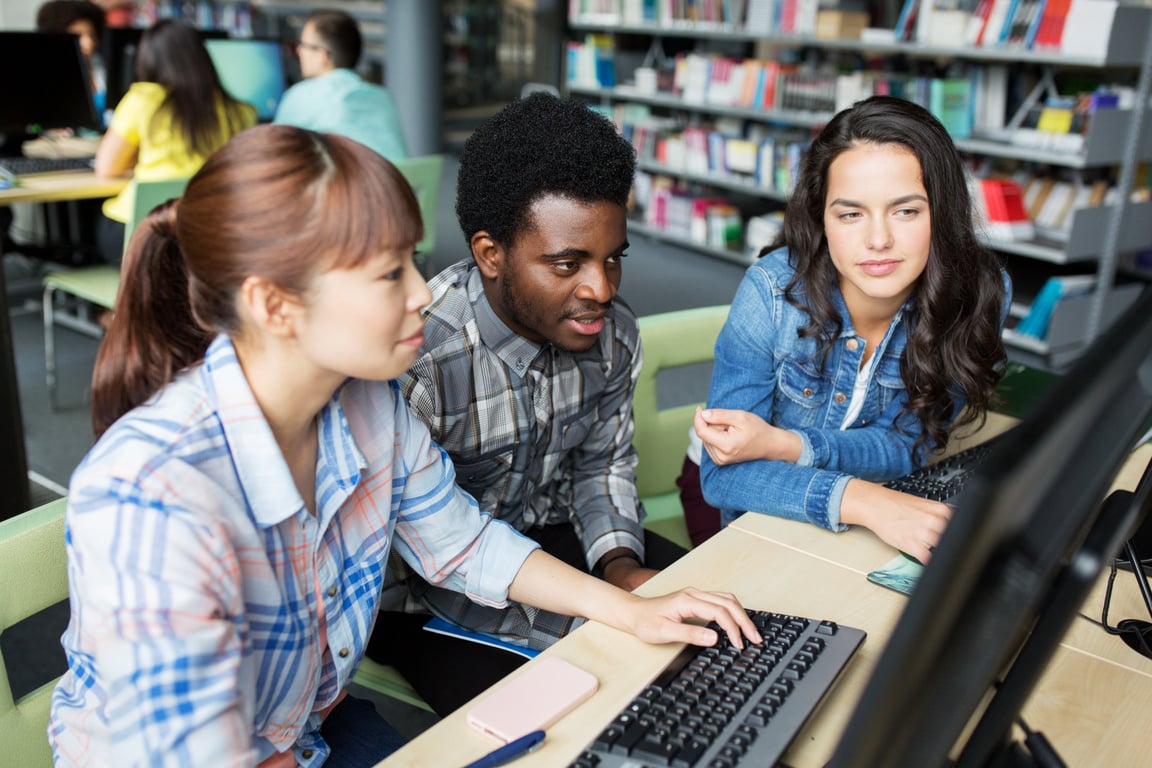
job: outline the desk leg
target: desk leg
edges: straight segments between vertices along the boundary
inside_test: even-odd
[[[6,280],[0,263],[0,520],[12,517],[28,509],[31,504],[21,413],[9,314],[8,310]]]

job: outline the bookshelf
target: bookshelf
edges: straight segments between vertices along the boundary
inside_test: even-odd
[[[961,72],[970,82],[973,103],[987,97],[975,72],[996,68],[1011,74],[1027,70],[1038,83],[1064,71],[1112,78],[1127,86],[1136,80],[1134,104],[1147,104],[1152,62],[1152,7],[1118,5],[1110,27],[1095,31],[1101,41],[1095,50],[1023,49],[1018,47],[926,44],[895,39],[885,30],[864,30],[862,39],[831,39],[814,35],[752,30],[735,20],[659,20],[661,11],[675,3],[571,2],[568,20],[570,42],[604,46],[616,68],[609,85],[587,77],[589,69],[569,52],[567,92],[585,99],[615,119],[636,145],[637,125],[646,111],[657,125],[671,125],[670,133],[688,127],[741,124],[757,136],[816,131],[839,109],[857,98],[827,93],[824,108],[782,108],[778,102],[751,104],[687,92],[679,75],[673,90],[667,60],[694,55],[736,61],[777,59],[822,65],[835,85],[853,59],[866,80],[877,75],[870,67],[896,60],[911,62],[909,71]],[[1116,283],[1117,273],[1149,280],[1148,269],[1118,268],[1121,255],[1152,249],[1152,203],[1118,195],[1108,202],[1071,211],[1059,231],[1045,231],[1027,240],[984,239],[987,246],[1007,255],[1010,271],[1059,275],[1075,270],[1095,273],[1097,290],[1057,308],[1046,339],[1006,331],[1005,340],[1013,357],[1033,366],[1060,369],[1071,361],[1134,297],[1133,289]],[[1131,190],[1138,165],[1152,161],[1152,128],[1146,114],[1130,108],[1096,110],[1074,146],[1061,148],[1024,142],[1028,132],[1011,113],[1001,115],[1002,124],[978,125],[953,138],[974,167],[999,161],[1012,165],[1040,166],[1076,178],[1118,173],[1117,188]],[[687,163],[654,157],[638,144],[638,172],[671,178],[702,194],[730,192],[745,215],[781,208],[789,189],[712,164]],[[643,220],[631,225],[636,231],[732,261],[750,264],[754,248],[732,251],[666,232]],[[1019,319],[1028,313],[1033,280],[1019,282],[1012,317]],[[666,71],[641,83],[636,70],[662,68]],[[712,8],[751,8],[749,3],[711,3]],[[636,21],[639,4],[655,19]],[[679,55],[662,57],[666,46]],[[1016,104],[1027,100],[1017,92]]]

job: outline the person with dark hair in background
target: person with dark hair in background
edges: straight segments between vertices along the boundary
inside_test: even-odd
[[[880,96],[864,100],[837,114],[811,143],[786,209],[781,240],[746,271],[718,340],[707,408],[696,414],[694,431],[703,444],[700,468],[705,499],[723,512],[725,523],[746,509],[801,520],[834,530],[862,524],[890,545],[925,562],[950,518],[949,506],[886,488],[879,483],[907,474],[947,443],[950,431],[983,421],[1007,357],[1000,335],[1010,301],[1010,281],[997,257],[977,242],[963,162],[944,126],[925,109],[904,99]]]
[[[80,48],[86,59],[91,60],[98,51],[100,42],[106,25],[105,11],[101,6],[87,0],[50,0],[39,7],[36,19],[36,30],[42,32],[71,33],[80,37]]]
[[[98,353],[93,380],[93,424],[98,440],[71,478],[66,518],[71,618],[62,640],[70,666],[53,693],[49,736],[56,765],[221,766],[368,768],[403,742],[368,702],[347,694],[376,615],[391,549],[422,577],[494,607],[512,599],[594,618],[653,642],[716,643],[719,632],[684,620],[714,620],[737,647],[762,639],[734,596],[689,589],[642,599],[569,567],[488,514],[455,485],[452,464],[410,412],[394,380],[416,359],[423,337],[422,307],[432,298],[412,259],[423,233],[417,201],[404,177],[378,154],[347,138],[285,126],[260,126],[237,136],[209,158],[180,198],[156,208],[134,232],[126,253],[116,314]]]
[[[296,47],[304,80],[292,86],[282,97],[273,122],[344,135],[366,145],[392,161],[408,157],[407,146],[392,96],[385,88],[366,82],[354,70],[361,56],[362,40],[356,20],[344,12],[333,10],[318,10],[308,15]]]
[[[403,394],[456,466],[458,483],[478,500],[482,509],[540,542],[545,550],[624,589],[633,590],[684,553],[682,548],[645,530],[635,483],[632,397],[642,359],[636,315],[617,295],[627,248],[626,209],[635,168],[635,152],[610,121],[581,102],[538,93],[508,106],[472,133],[460,156],[456,210],[470,256],[432,278],[427,333],[420,357],[401,380]],[[408,572],[394,588],[408,613],[374,635],[369,657],[397,667],[437,713],[450,712],[524,661],[522,656],[422,630],[430,612],[464,627],[541,649],[573,629],[577,620],[519,605],[499,610],[472,605]]]
[[[143,34],[136,60],[136,79],[116,108],[109,127],[97,150],[94,170],[99,176],[114,177],[133,170],[136,181],[153,181],[191,176],[217,148],[238,132],[257,123],[256,108],[232,98],[223,87],[196,28],[176,20],[160,20]],[[98,241],[103,259],[118,265],[123,248],[124,226],[131,212],[130,192],[126,191],[103,203],[104,218],[99,223]]]

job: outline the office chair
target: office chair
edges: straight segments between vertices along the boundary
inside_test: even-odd
[[[435,249],[438,200],[444,162],[444,155],[428,155],[392,161],[409,182],[417,198],[424,227],[424,237],[416,246],[416,261],[418,267],[423,274],[426,269],[427,255]]]
[[[15,624],[67,598],[68,588],[64,534],[65,499],[59,499],[0,522],[0,612],[0,634]],[[25,768],[53,765],[47,737],[50,702],[55,678],[14,701],[4,660],[0,659],[0,763]],[[20,663],[21,659],[12,659],[11,663]]]
[[[729,305],[722,305],[668,312],[641,317],[639,324],[644,363],[636,384],[633,406],[635,423],[634,444],[638,453],[637,490],[646,511],[645,527],[687,548],[691,548],[676,480],[681,470],[688,445],[688,436],[698,402],[660,409],[657,397],[658,376],[661,371],[688,365],[711,362],[714,357],[714,344],[728,315]]]
[[[97,338],[102,337],[103,331],[98,325],[85,317],[89,303],[103,310],[110,310],[114,307],[119,285],[119,268],[112,265],[95,265],[49,273],[44,279],[43,310],[46,379],[51,409],[57,410],[57,363],[55,345],[55,326],[59,324]],[[125,227],[125,246],[137,225],[153,208],[169,199],[181,195],[188,182],[188,178],[153,181],[133,181],[127,190],[132,202],[132,213]],[[57,312],[55,297],[58,292],[80,300],[81,314],[75,315]]]

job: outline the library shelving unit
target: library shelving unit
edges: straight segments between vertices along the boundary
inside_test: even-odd
[[[1152,74],[1152,6],[1119,5],[1105,47],[1099,56],[1068,55],[1056,50],[1043,51],[1001,47],[944,46],[886,40],[830,39],[808,35],[755,33],[737,24],[709,22],[624,22],[620,14],[581,14],[575,5],[568,18],[569,38],[575,42],[593,36],[611,41],[606,47],[614,59],[617,84],[609,86],[573,76],[573,61],[568,61],[567,90],[611,113],[629,105],[642,105],[655,114],[687,125],[732,118],[770,131],[815,131],[832,117],[834,110],[755,108],[685,98],[675,91],[636,87],[630,68],[648,64],[666,42],[681,51],[697,45],[706,53],[742,51],[745,58],[762,58],[781,52],[837,52],[868,57],[897,56],[909,61],[1026,67],[1045,72],[1076,70],[1122,75],[1128,83],[1138,80],[1134,104],[1147,104]],[[1095,289],[1089,294],[1061,301],[1054,310],[1048,335],[1043,340],[1005,330],[1005,339],[1013,358],[1041,368],[1062,369],[1138,294],[1141,284],[1115,285],[1120,255],[1152,248],[1152,202],[1130,202],[1128,194],[1117,194],[1113,203],[1074,210],[1060,235],[1020,241],[986,239],[986,245],[1009,256],[1009,265],[1017,285],[1011,316],[1019,319],[1028,313],[1031,287],[1025,275],[1042,282],[1046,275],[1090,270],[1096,275]],[[1067,171],[1118,170],[1117,190],[1132,190],[1138,164],[1152,162],[1152,132],[1145,110],[1110,109],[1095,111],[1076,151],[1046,149],[1013,142],[1014,122],[1005,129],[956,138],[956,145],[966,156],[1025,162]],[[763,185],[746,176],[664,165],[641,154],[638,169],[718,191],[735,193],[769,208],[781,208],[789,191]],[[632,230],[740,263],[750,263],[748,252],[712,246],[631,221]]]

